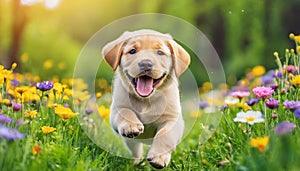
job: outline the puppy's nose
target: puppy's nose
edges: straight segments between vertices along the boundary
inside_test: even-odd
[[[138,65],[139,66],[141,70],[146,71],[147,70],[151,70],[153,66],[153,65],[152,61],[148,60],[143,60],[139,62]]]

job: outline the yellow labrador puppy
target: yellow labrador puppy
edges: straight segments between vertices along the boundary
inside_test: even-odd
[[[180,99],[178,87],[178,78],[187,68],[190,62],[190,56],[180,45],[176,43],[170,35],[151,30],[140,30],[136,31],[123,33],[119,38],[109,43],[103,48],[102,53],[106,62],[110,65],[115,72],[115,78],[113,84],[113,93],[110,117],[110,123],[113,129],[122,137],[124,142],[135,159],[137,163],[143,156],[143,152],[142,143],[152,143],[147,156],[147,159],[152,166],[156,168],[163,168],[169,164],[172,152],[180,141],[184,130],[184,124],[181,112]]]

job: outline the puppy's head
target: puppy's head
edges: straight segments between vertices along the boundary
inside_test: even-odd
[[[169,34],[164,34],[151,30],[138,30],[140,31],[126,32],[115,40],[109,43],[103,48],[102,53],[106,61],[112,68],[114,70],[118,69],[122,77],[123,82],[125,82],[131,91],[140,97],[148,97],[152,94],[168,80],[167,78],[174,72],[177,78],[186,70],[190,62],[190,56],[181,46],[177,44]]]

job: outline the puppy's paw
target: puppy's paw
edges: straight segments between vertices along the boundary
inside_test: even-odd
[[[169,164],[171,157],[171,153],[165,153],[165,154],[153,156],[150,156],[148,155],[147,159],[150,164],[155,168],[157,169],[161,169],[165,167]]]
[[[120,135],[130,138],[134,138],[134,137],[138,136],[143,133],[144,129],[144,125],[141,123],[136,123],[125,121],[121,123],[118,127],[118,131]]]

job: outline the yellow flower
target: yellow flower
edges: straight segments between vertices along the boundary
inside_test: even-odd
[[[29,117],[34,118],[37,114],[38,113],[37,110],[30,111],[26,110],[28,111],[25,111],[25,117]]]
[[[300,86],[300,75],[296,75],[296,76],[292,78],[290,82],[295,86],[298,87]]]
[[[11,101],[8,99],[3,99],[2,102],[4,105],[9,106],[11,105]]]
[[[1,72],[0,70],[0,87],[2,87],[4,83],[4,76]]]
[[[63,119],[68,119],[73,117],[77,115],[77,114],[73,112],[70,108],[67,108],[61,105],[57,105],[59,106],[55,107],[55,113],[61,117]]]
[[[21,94],[22,94],[28,90],[30,88],[27,86],[19,86],[21,87],[16,87],[15,91],[16,89],[16,93],[17,92]]]
[[[27,53],[23,53],[20,58],[22,62],[23,63],[24,63],[28,61],[28,54]]]
[[[253,110],[252,109],[247,103],[239,103],[236,105],[240,108],[244,110],[242,111],[246,111],[245,112],[249,110]]]
[[[53,67],[53,63],[52,60],[46,60],[43,65],[43,66],[45,69],[49,69]]]
[[[201,92],[206,92],[212,90],[212,84],[209,82],[204,82],[202,85],[202,87],[200,89]]]
[[[42,148],[40,146],[36,145],[34,145],[32,149],[32,153],[33,155],[37,155],[41,152]]]
[[[17,67],[17,63],[13,63],[11,67],[12,71],[13,70]]]
[[[300,52],[300,46],[297,46],[296,50],[297,50],[299,54]]]
[[[50,133],[56,130],[56,128],[47,126],[42,126],[44,127],[41,127],[43,133],[46,134]]]
[[[265,68],[262,66],[255,66],[252,70],[252,72],[253,76],[257,77],[262,76],[265,72]]]
[[[5,77],[3,78],[10,81],[11,80],[13,80],[14,76],[12,71],[10,70],[8,70],[4,69],[3,71],[2,69],[2,75]]]
[[[300,43],[300,35],[297,35],[296,37],[295,35],[293,39],[298,43]]]
[[[110,114],[110,109],[105,107],[106,106],[101,105],[98,109],[98,112],[100,116],[104,119],[108,118]]]
[[[257,149],[261,152],[264,152],[266,147],[267,146],[269,141],[269,137],[267,136],[266,136],[262,138],[252,138],[250,141],[250,145],[253,147],[259,148]]]
[[[99,93],[96,93],[96,98],[101,98],[102,97],[102,93],[101,92],[97,92]]]

